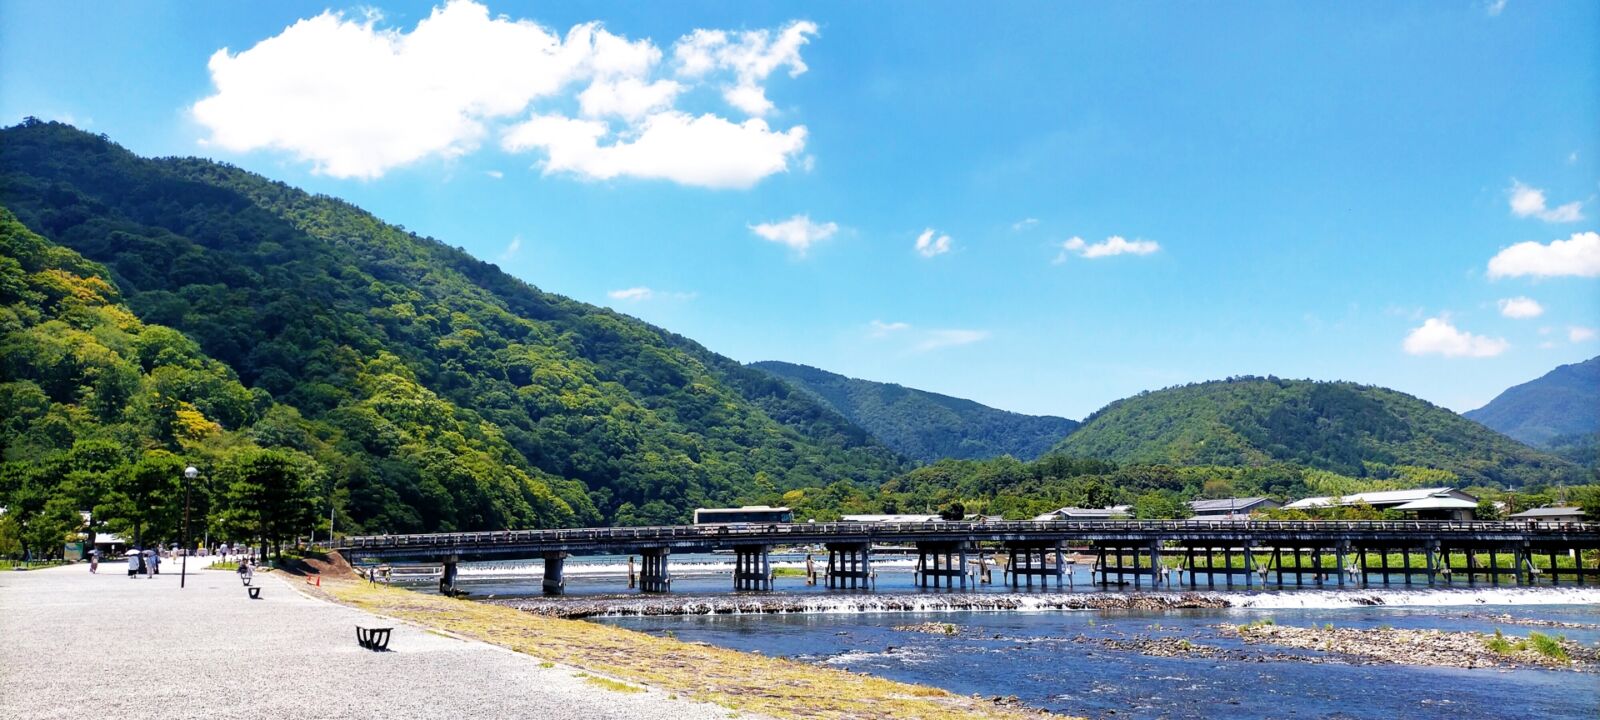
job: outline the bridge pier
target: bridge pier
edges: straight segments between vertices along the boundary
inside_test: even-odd
[[[564,552],[547,552],[542,554],[544,567],[542,583],[542,590],[545,595],[555,596],[564,594],[564,559],[569,555]]]
[[[1110,577],[1113,572],[1116,576],[1116,585],[1121,586],[1126,584],[1125,575],[1131,575],[1136,589],[1142,587],[1142,576],[1149,575],[1152,579],[1152,587],[1158,586],[1160,579],[1160,541],[1156,541],[1141,545],[1125,545],[1096,542],[1099,557],[1100,585],[1105,586],[1111,584]],[[1149,558],[1149,567],[1140,567],[1141,559],[1146,556]],[[1131,565],[1123,564],[1131,561]]]
[[[931,587],[938,588],[942,585],[948,589],[953,589],[959,579],[960,588],[967,588],[967,543],[957,541],[951,542],[940,541],[938,542],[917,542],[918,558],[915,572],[917,586],[924,588]]]
[[[829,553],[827,572],[827,587],[832,588],[865,589],[873,579],[871,567],[871,545],[865,541],[852,543],[828,543],[824,545]]]
[[[670,554],[670,548],[662,547],[642,548],[640,552],[642,564],[639,581],[639,587],[642,592],[658,593],[670,591],[671,577],[668,567],[668,558]]]
[[[768,545],[735,545],[734,590],[739,591],[772,591],[772,578]]]
[[[1048,588],[1050,578],[1054,578],[1058,590],[1065,586],[1065,563],[1063,544],[1059,541],[1047,542],[1008,541],[1004,543],[1009,555],[1006,570],[1012,590],[1019,589],[1019,585],[1025,584],[1028,589],[1032,589],[1035,576],[1040,578],[1041,588]]]

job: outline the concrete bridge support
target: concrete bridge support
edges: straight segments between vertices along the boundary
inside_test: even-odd
[[[739,591],[772,591],[772,576],[769,551],[770,545],[735,545],[734,590]]]
[[[564,559],[569,555],[564,552],[547,552],[542,554],[544,569],[542,583],[542,590],[545,595],[555,596],[564,594],[565,583],[564,578]]]
[[[1065,587],[1066,565],[1062,542],[1030,542],[1007,541],[1005,546],[1009,554],[1006,571],[1011,587],[1017,589],[1023,585],[1032,590],[1035,576],[1040,579],[1041,588],[1048,588],[1050,579],[1054,579],[1057,589]]]
[[[916,567],[916,582],[919,587],[938,587],[954,588],[958,582],[964,590],[967,586],[967,545],[962,542],[917,542],[916,546],[918,550],[918,559]]]
[[[668,558],[670,554],[670,548],[658,547],[640,549],[641,561],[641,569],[639,581],[640,590],[644,592],[670,592],[671,577],[668,567]]]
[[[832,588],[866,589],[873,583],[874,577],[871,567],[871,543],[860,543],[827,543],[825,546],[829,553],[827,572],[827,587]]]

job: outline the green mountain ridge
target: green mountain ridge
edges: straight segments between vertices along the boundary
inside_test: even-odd
[[[1600,434],[1600,356],[1583,362],[1559,366],[1539,378],[1512,387],[1504,391],[1483,407],[1466,412],[1464,416],[1504,434],[1536,447],[1546,447],[1571,444],[1578,438]]]
[[[1040,456],[1079,425],[1071,419],[1049,416],[1033,416],[996,409],[968,400],[893,384],[856,379],[808,366],[778,361],[761,361],[749,365],[795,384],[867,431],[894,450],[910,458],[926,463],[946,458],[979,459],[1008,455],[1027,461]]]
[[[1162,389],[1114,402],[1087,418],[1082,426],[1054,447],[1053,453],[1125,463],[1255,466],[1291,463],[1357,477],[1381,476],[1403,466],[1431,468],[1453,472],[1465,483],[1514,486],[1554,482],[1582,482],[1587,474],[1576,465],[1527,446],[1428,402],[1393,390],[1353,383],[1246,377]]]
[[[34,121],[0,131],[0,202],[33,232],[101,264],[139,320],[180,330],[266,403],[277,403],[297,415],[267,439],[312,454],[340,480],[340,528],[393,532],[598,523],[682,522],[693,507],[731,502],[758,490],[882,483],[904,467],[903,459],[811,396],[679,336],[618,313],[545,293],[456,248],[407,232],[337,199],[312,195],[224,164],[188,158],[147,159],[67,125]],[[248,421],[206,416],[230,431],[248,428]],[[508,498],[524,490],[541,500],[525,509]]]

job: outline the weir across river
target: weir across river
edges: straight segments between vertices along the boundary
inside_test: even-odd
[[[1585,561],[1584,552],[1600,550],[1600,524],[1536,522],[1111,520],[1038,522],[796,523],[523,530],[345,537],[333,543],[351,562],[419,561],[443,564],[442,586],[454,589],[458,562],[543,558],[543,590],[550,595],[564,592],[563,561],[572,554],[638,554],[643,559],[638,586],[644,592],[669,592],[672,578],[668,560],[671,553],[732,551],[735,557],[734,590],[772,590],[769,554],[775,546],[823,547],[828,554],[825,576],[830,587],[870,588],[874,550],[890,544],[915,548],[917,583],[924,587],[967,587],[972,559],[1002,554],[1009,560],[1000,571],[1013,588],[1062,586],[1068,550],[1090,553],[1100,585],[1171,586],[1169,569],[1175,565],[1190,588],[1233,585],[1238,576],[1247,587],[1275,576],[1277,585],[1340,585],[1377,575],[1385,585],[1397,578],[1405,584],[1451,582],[1453,576],[1499,584],[1505,576],[1520,584],[1600,581],[1600,557]]]

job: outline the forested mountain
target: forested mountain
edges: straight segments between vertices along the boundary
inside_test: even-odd
[[[1550,447],[1574,444],[1580,438],[1600,433],[1600,356],[1583,362],[1560,366],[1540,378],[1509,388],[1483,407],[1467,412],[1465,416],[1502,433],[1534,446]]]
[[[1089,416],[1082,426],[1057,446],[1056,451],[1073,456],[1136,463],[1258,466],[1277,462],[1291,463],[1357,477],[1383,476],[1397,467],[1423,467],[1449,471],[1468,483],[1514,486],[1538,483],[1582,481],[1586,474],[1574,464],[1528,447],[1444,409],[1397,391],[1348,383],[1246,377],[1164,389],[1117,401]]]
[[[1025,461],[1038,457],[1078,426],[1075,421],[1053,416],[1032,416],[995,409],[972,401],[891,384],[855,379],[804,365],[765,360],[751,365],[792,383],[815,396],[901,454],[926,463],[945,458],[980,459],[1008,455]]]
[[[753,493],[851,482],[874,486],[902,469],[903,459],[840,415],[787,384],[636,319],[539,291],[464,252],[395,227],[335,198],[315,196],[226,165],[195,159],[144,159],[106,140],[60,124],[32,121],[0,131],[0,202],[33,232],[105,266],[98,276],[118,290],[133,318],[175,329],[239,388],[248,410],[195,404],[194,412],[226,436],[241,430],[263,446],[290,448],[314,457],[336,486],[341,530],[403,531],[681,521],[694,506],[730,502]],[[18,422],[9,412],[2,457],[19,464],[70,451],[77,440],[109,432],[92,417],[44,428]],[[5,387],[33,381],[9,367],[35,341],[25,336],[6,352]],[[51,407],[92,395],[66,387],[45,391]],[[166,438],[142,437],[135,445],[184,450]]]

